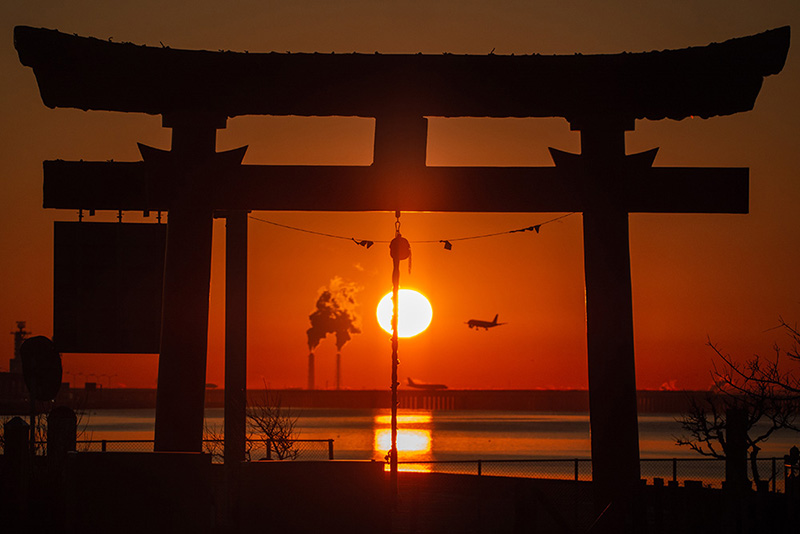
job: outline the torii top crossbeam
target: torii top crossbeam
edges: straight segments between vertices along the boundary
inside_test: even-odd
[[[653,52],[609,55],[425,55],[248,53],[177,50],[112,42],[70,35],[53,30],[16,26],[14,36],[21,63],[34,69],[45,106],[160,114],[183,110],[211,112],[229,117],[252,114],[279,115],[376,117],[401,111],[419,116],[466,117],[563,117],[571,121],[599,115],[631,119],[682,119],[690,116],[709,117],[751,110],[765,76],[780,73],[788,51],[789,27],[784,27],[703,47]]]

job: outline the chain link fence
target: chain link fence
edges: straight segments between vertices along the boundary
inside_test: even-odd
[[[154,449],[153,444],[153,440],[76,440],[76,451],[81,452],[152,452]]]
[[[568,459],[526,459],[407,461],[398,461],[399,469],[406,472],[429,472],[486,476],[533,478],[581,481],[592,481],[591,459],[585,458]],[[725,461],[711,458],[659,458],[640,460],[641,478],[651,484],[662,485],[693,485],[701,487],[721,488],[725,477]],[[334,439],[297,439],[278,447],[271,439],[247,439],[246,459],[250,461],[283,459],[303,461],[334,460]],[[153,452],[154,440],[77,440],[75,449],[80,452]],[[785,489],[785,470],[783,458],[760,458],[756,463],[760,482],[768,491],[784,493]],[[204,451],[211,454],[214,462],[222,463],[222,439],[204,439]],[[750,461],[747,465],[749,480],[755,480]],[[293,454],[280,453],[287,445],[291,448]]]
[[[721,488],[725,477],[725,461],[711,458],[693,458],[689,459],[647,459],[641,460],[641,478],[665,484],[700,484],[705,487]],[[756,467],[758,478],[771,492],[784,492],[784,459],[772,457],[757,460]],[[748,460],[747,465],[749,480],[756,480],[751,464]]]
[[[534,478],[581,481],[592,481],[591,459],[576,458],[571,459],[465,460],[450,461],[398,462],[400,471],[415,472],[429,472],[491,476]],[[720,488],[725,478],[725,461],[711,458],[668,458],[664,459],[644,459],[640,460],[641,478],[652,484],[675,485],[695,485],[705,487]],[[766,485],[766,489],[775,492],[784,492],[784,458],[762,458],[757,461],[757,471],[762,484]],[[748,475],[750,480],[754,480],[751,466],[748,461]]]
[[[285,459],[305,461],[334,460],[334,440],[308,440],[298,439],[285,442],[277,443],[267,439],[248,439],[246,448],[248,460],[252,461],[263,460],[281,460]]]
[[[290,459],[303,461],[326,460],[334,460],[334,439],[325,440],[299,439],[284,443],[279,446],[271,440],[263,439],[248,439],[246,446],[246,456],[249,461]],[[154,440],[77,440],[75,449],[80,452],[152,452],[154,448]],[[203,439],[203,451],[212,454],[213,461],[222,462],[223,441],[219,439]],[[288,457],[277,451],[286,449],[287,444],[294,452]]]

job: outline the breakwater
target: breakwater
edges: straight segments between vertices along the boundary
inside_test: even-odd
[[[582,390],[400,390],[398,396],[400,409],[437,410],[479,410],[587,413],[589,405],[588,391]],[[282,389],[269,391],[269,398],[274,402],[277,398],[282,406],[304,408],[371,409],[386,409],[390,407],[391,397],[389,390],[323,390]],[[156,401],[156,389],[124,389],[99,388],[95,389],[69,389],[67,395],[62,392],[61,399],[84,408],[118,409],[125,408],[154,408]],[[639,413],[678,413],[686,411],[692,398],[700,398],[708,393],[693,391],[643,391],[637,392]],[[206,393],[206,407],[222,407],[224,403],[224,389],[208,389]],[[248,403],[264,403],[265,390],[250,390],[248,394]]]

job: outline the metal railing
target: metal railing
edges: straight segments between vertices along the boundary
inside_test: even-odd
[[[103,439],[97,440],[92,439],[88,440],[77,440],[76,445],[76,450],[82,452],[152,452],[154,448],[154,441],[142,439],[116,440]],[[291,455],[291,459],[304,461],[317,460],[334,460],[334,439],[295,439],[288,443],[296,453]],[[273,460],[282,459],[282,455],[277,453],[279,448],[272,439],[248,439],[246,448],[248,460]],[[219,439],[203,439],[203,450],[210,453],[215,461],[221,461],[221,456],[217,451],[221,453],[223,440]]]
[[[496,476],[555,479],[581,481],[592,481],[592,464],[589,458],[574,458],[572,459],[525,459],[406,461],[397,462],[401,471],[467,474],[482,476]],[[641,477],[652,484],[679,485],[696,485],[720,488],[725,478],[725,461],[711,458],[661,458],[640,460]],[[784,458],[762,458],[757,461],[760,478],[771,492],[784,492]],[[753,480],[751,467],[748,461],[748,476]]]
[[[489,459],[410,461],[398,461],[400,471],[443,473],[584,481],[592,481],[592,461],[588,458],[566,459]],[[725,460],[709,458],[655,458],[640,460],[641,479],[657,485],[691,485],[720,488],[725,478]],[[153,452],[155,441],[143,439],[113,440],[102,439],[98,440],[77,440],[75,449],[80,452]],[[291,443],[297,453],[286,459],[305,461],[334,459],[334,439],[295,439]],[[758,459],[757,466],[761,481],[771,492],[785,492],[784,458],[771,457]],[[268,439],[248,439],[246,456],[248,461],[283,459],[273,441]],[[203,439],[204,450],[211,453],[215,462],[221,462],[222,439]],[[747,465],[749,479],[754,480],[750,461]]]
[[[320,460],[334,460],[334,439],[299,439],[283,441],[279,441],[268,439],[247,439],[246,444],[246,457],[247,461],[266,460],[299,460],[303,461]],[[215,441],[222,448],[223,440],[212,440],[208,439],[203,441],[206,446]]]

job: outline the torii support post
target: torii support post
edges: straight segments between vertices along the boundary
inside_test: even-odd
[[[216,129],[224,127],[226,120],[201,114],[164,116],[164,126],[173,128],[170,170],[177,175],[171,177],[173,196],[168,215],[167,238],[163,291],[161,340],[158,370],[154,450],[159,451],[202,452],[205,387],[213,215],[212,207],[202,193],[204,189],[200,183],[191,183],[203,173],[198,171],[215,156]]]
[[[625,173],[625,152],[624,137],[626,128],[613,123],[606,124],[594,122],[581,126],[581,157],[594,194],[589,197],[583,215],[585,283],[586,287],[587,338],[592,466],[596,512],[601,514],[609,504],[607,522],[613,529],[623,528],[620,522],[633,519],[632,497],[640,477],[640,468],[633,330],[631,277],[627,210],[619,204],[619,185]]]
[[[231,467],[245,460],[247,334],[248,212],[239,210],[226,212],[226,248],[225,345],[225,395],[224,418],[224,462],[226,466]]]

